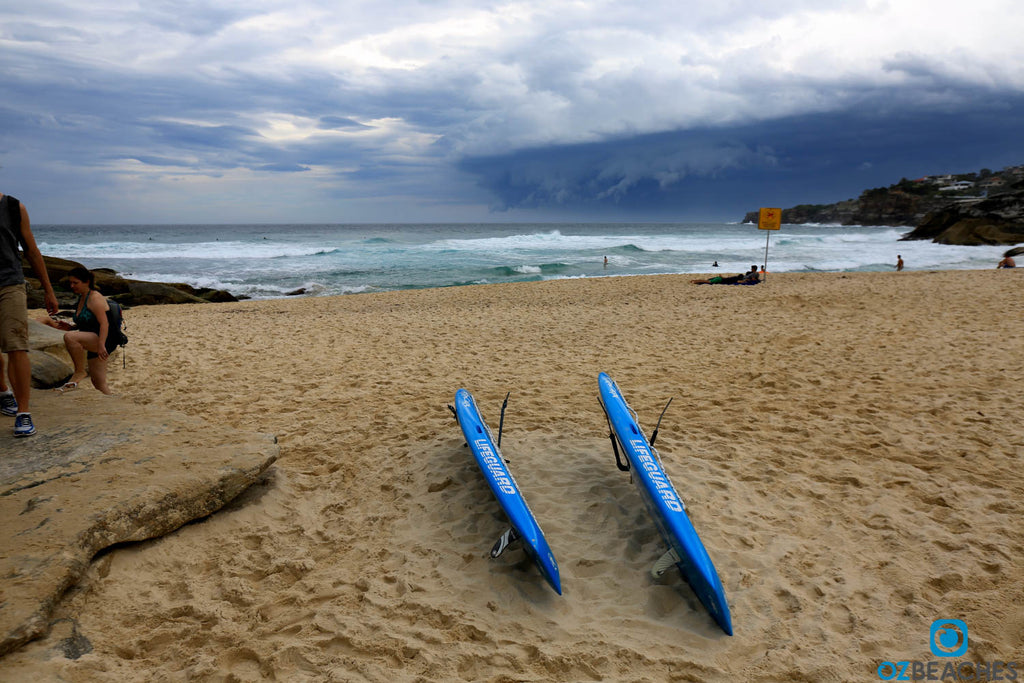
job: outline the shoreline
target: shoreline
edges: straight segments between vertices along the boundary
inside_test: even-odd
[[[178,410],[199,419],[277,435],[281,455],[267,478],[227,509],[161,539],[118,549],[95,560],[82,584],[67,595],[54,618],[72,619],[93,649],[75,661],[52,654],[58,636],[32,643],[1,662],[10,676],[145,680],[160,676],[396,680],[700,678],[708,681],[872,678],[883,660],[928,659],[928,627],[936,618],[965,618],[971,630],[969,661],[1012,660],[1024,650],[1019,614],[1024,503],[1024,431],[1023,320],[1016,314],[1024,279],[994,270],[885,273],[773,273],[757,287],[696,286],[690,274],[606,277],[182,306],[138,306],[131,310],[127,368],[111,363],[111,387],[127,400]],[[665,548],[632,485],[616,468],[596,396],[598,371],[609,372],[649,432],[668,397],[676,397],[661,426],[657,449],[722,579],[737,635],[724,637],[674,570],[656,584],[647,572]],[[493,430],[505,391],[512,391],[501,449],[561,564],[564,596],[555,596],[520,550],[492,560],[486,555],[504,521],[445,406],[462,386],[470,390]]]
[[[188,283],[187,294],[195,294],[193,288],[217,288],[238,297],[283,298],[300,291],[318,296],[490,282],[537,281],[550,277],[600,277],[623,274],[684,274],[745,272],[751,263],[762,265],[767,237],[751,225],[673,223],[664,225],[578,224],[491,226],[476,223],[465,229],[420,228],[404,225],[376,228],[307,229],[282,224],[278,237],[266,240],[239,227],[208,231],[184,225],[162,237],[137,228],[124,235],[77,237],[73,230],[53,234],[50,252],[83,260],[90,266],[112,267],[128,278],[140,278],[161,284],[169,280]],[[770,272],[809,272],[807,265],[831,272],[885,272],[892,268],[901,252],[909,269],[954,268],[985,269],[997,265],[1006,247],[960,247],[920,242],[898,242],[903,232],[890,227],[859,228],[790,226],[772,241],[768,264]],[[123,258],[92,243],[99,239],[122,243]]]
[[[237,303],[267,301],[280,301],[373,295],[400,294],[404,292],[413,292],[475,287],[509,286],[621,278],[644,278],[677,277],[689,280],[706,278],[718,275],[736,275],[745,273],[726,269],[714,271],[675,273],[631,273],[571,276],[507,282],[460,283],[432,286],[410,286],[399,289],[322,294],[299,291],[281,295],[264,297],[232,294],[229,290],[207,290],[207,292],[223,292],[235,297]],[[789,276],[834,276],[838,277],[887,274],[895,269],[883,271],[840,271],[814,270],[792,271],[767,271],[770,277]],[[914,269],[907,268],[902,273],[932,274],[941,273],[978,273],[996,269],[978,268],[946,269],[936,268]],[[181,284],[165,283],[153,281],[136,281],[180,289]],[[201,303],[196,301],[170,301],[169,304],[184,304]],[[211,303],[236,303],[225,300],[206,299]],[[135,305],[167,305],[159,303]],[[760,270],[763,285],[764,271]],[[190,285],[183,286],[195,289]]]

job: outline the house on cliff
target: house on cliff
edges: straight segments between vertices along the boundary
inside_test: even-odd
[[[946,192],[963,191],[971,189],[974,187],[974,183],[966,180],[959,181],[954,181],[939,188],[939,192]]]

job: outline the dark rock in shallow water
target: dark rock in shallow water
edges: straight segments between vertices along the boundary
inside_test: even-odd
[[[124,294],[116,294],[111,297],[120,303],[130,305],[178,304],[187,303],[207,303],[207,301],[171,285],[158,283],[132,280],[128,280],[128,292]]]
[[[306,289],[304,288],[299,288],[299,289],[289,292],[285,295],[290,296],[295,296],[302,295],[306,293]]]
[[[91,269],[95,276],[97,288],[104,294],[126,306],[189,303],[230,302],[239,300],[227,291],[207,288],[197,289],[185,284],[175,283],[170,284],[142,281],[123,278],[111,269],[105,268]],[[68,272],[76,267],[85,267],[78,262],[47,256],[43,256],[48,273],[61,307],[75,308],[79,298],[69,290],[67,283]],[[44,299],[40,283],[23,258],[23,268],[28,282],[29,308],[44,308]]]
[[[219,290],[208,288],[196,288],[183,283],[172,283],[171,286],[186,292],[194,296],[210,302],[222,303],[223,302],[234,302],[239,299],[225,290]]]
[[[215,303],[236,302],[241,299],[224,290],[204,289],[200,291],[199,297],[210,302]]]
[[[1017,244],[1024,241],[1024,188],[1014,190],[974,202],[954,204],[928,214],[919,226],[905,236],[904,240],[929,240],[942,244],[975,246],[986,245]]]

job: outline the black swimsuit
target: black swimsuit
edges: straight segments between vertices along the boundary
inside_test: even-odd
[[[98,321],[92,311],[88,309],[87,302],[88,297],[91,293],[91,290],[80,299],[81,310],[75,314],[73,319],[79,330],[93,333],[99,335],[100,327]],[[114,332],[116,322],[113,318],[113,313],[108,304],[108,309],[106,312],[108,323],[108,332],[105,345],[108,355],[118,347],[117,336]],[[88,350],[87,355],[88,358],[97,358],[98,354]]]

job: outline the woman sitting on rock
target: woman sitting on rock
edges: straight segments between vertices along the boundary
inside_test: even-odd
[[[107,385],[107,360],[109,355],[117,346],[120,335],[119,322],[112,319],[111,307],[106,298],[95,288],[95,275],[84,267],[76,267],[69,271],[68,278],[70,289],[79,296],[73,326],[65,322],[44,321],[52,326],[65,331],[64,339],[65,345],[74,365],[74,371],[68,382],[58,389],[61,393],[77,388],[78,384],[88,375],[96,389],[105,394],[112,393]],[[88,362],[88,373],[85,369]]]

